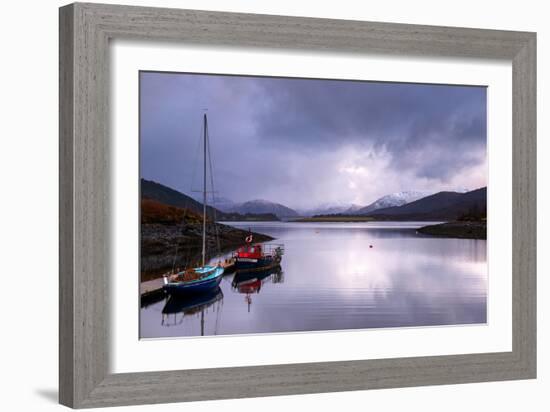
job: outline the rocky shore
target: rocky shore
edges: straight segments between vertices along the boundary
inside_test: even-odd
[[[196,213],[146,199],[142,201],[141,216],[141,240],[140,244],[141,268],[141,280],[145,281],[158,277],[174,266],[178,267],[195,266],[200,264],[202,249],[202,217]],[[207,257],[212,258],[219,254],[228,253],[232,251],[245,243],[245,237],[251,233],[223,224],[207,221]],[[254,242],[264,242],[274,239],[269,236],[257,233],[253,233]]]

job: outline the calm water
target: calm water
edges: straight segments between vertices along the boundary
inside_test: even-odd
[[[246,276],[227,274],[221,282],[220,289],[198,299],[165,299],[141,309],[141,337],[154,337],[213,335],[412,326],[486,323],[487,283],[486,240],[444,239],[424,236],[416,233],[415,229],[426,224],[412,222],[336,223],[246,222],[231,225],[270,235],[277,239],[272,243],[284,243],[285,250],[280,271]]]

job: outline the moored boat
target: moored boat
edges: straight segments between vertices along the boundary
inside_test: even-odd
[[[163,289],[168,293],[174,294],[197,293],[203,293],[211,290],[219,285],[223,276],[224,268],[220,266],[211,266],[207,265],[202,267],[190,269],[165,277]]]
[[[234,254],[235,268],[236,272],[249,271],[261,271],[270,269],[280,265],[284,251],[284,246],[281,244],[253,244],[253,235],[249,235],[246,239],[246,244],[238,249]]]
[[[223,276],[224,268],[221,264],[217,265],[207,265],[206,258],[206,233],[207,211],[207,190],[206,186],[207,178],[206,168],[207,162],[207,153],[209,153],[208,144],[208,126],[206,113],[203,117],[203,129],[204,133],[203,138],[203,153],[204,157],[203,172],[203,222],[202,229],[202,264],[200,267],[190,268],[180,272],[164,276],[164,281],[163,290],[168,293],[172,294],[176,294],[204,293],[218,287]]]

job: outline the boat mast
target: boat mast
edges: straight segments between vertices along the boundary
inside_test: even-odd
[[[206,182],[207,148],[207,118],[206,113],[203,115],[204,127],[204,132],[203,153],[204,157],[203,172],[203,225],[202,248],[202,267],[204,267],[206,262],[206,221],[207,205]]]

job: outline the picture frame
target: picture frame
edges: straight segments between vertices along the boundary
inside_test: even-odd
[[[536,378],[536,33],[263,15],[112,5],[75,3],[60,8],[59,22],[60,36],[60,146],[59,399],[61,404],[76,408],[269,396]],[[115,374],[109,373],[109,243],[108,228],[111,223],[108,208],[110,146],[109,141],[109,41],[118,38],[246,47],[362,53],[400,54],[460,58],[490,58],[512,62],[513,124],[513,201],[512,312],[513,326],[512,351],[507,352],[328,362]]]

